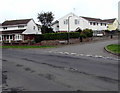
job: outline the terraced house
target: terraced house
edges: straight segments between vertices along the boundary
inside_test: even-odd
[[[3,22],[0,26],[0,41],[4,41],[8,42],[15,41],[23,41],[28,39],[32,39],[32,36],[37,34],[41,34],[41,30],[38,26],[34,21],[33,19],[21,19],[17,20],[7,20]]]
[[[94,18],[88,17],[78,16],[73,13],[70,13],[68,14],[54,22],[52,26],[54,31],[57,32],[67,32],[69,27],[69,31],[72,32],[76,31],[77,28],[78,30],[78,28],[82,30],[85,29],[91,29],[95,32],[93,34],[94,36],[98,35],[102,35],[100,36],[104,35],[104,30],[110,30],[108,31],[115,30],[118,28],[118,22],[116,18],[111,19],[107,19],[103,20],[99,18]]]

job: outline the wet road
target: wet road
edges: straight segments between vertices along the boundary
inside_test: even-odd
[[[12,90],[31,91],[78,91],[76,90],[85,91],[117,91],[118,89],[118,61],[113,59],[94,58],[90,57],[76,56],[72,55],[58,54],[50,53],[46,51],[44,53],[44,50],[40,50],[40,52],[36,52],[34,50],[30,51],[29,49],[18,49],[20,50],[14,49],[3,49],[2,53],[3,75],[3,90],[7,90],[5,91]]]

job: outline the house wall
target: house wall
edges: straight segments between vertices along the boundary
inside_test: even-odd
[[[82,30],[87,28],[90,29],[94,30],[94,31],[98,30],[96,31],[107,30],[107,28],[108,24],[106,23],[102,23],[103,24],[101,27],[101,23],[102,22],[97,22],[98,24],[99,25],[95,24],[97,25],[92,25],[89,23],[91,22],[81,17],[74,15],[76,14],[71,13],[63,17],[58,20],[60,22],[58,23],[53,25],[53,29],[55,32],[58,31],[63,31],[61,32],[66,31],[67,33],[68,29],[68,23],[66,24],[63,23],[65,22],[63,21],[68,20],[68,17],[71,16],[73,16],[69,18],[69,21],[70,33],[72,31],[76,31],[76,30],[78,27]],[[79,24],[75,24],[75,20],[78,20],[79,22]],[[57,25],[59,25],[59,28],[57,28]]]
[[[108,25],[108,29],[109,31],[116,30],[118,27],[118,21],[116,19],[113,23]]]
[[[17,26],[21,26],[19,25],[5,26],[1,26],[0,29],[0,31],[3,31],[4,32],[7,34],[1,34],[0,37],[0,41],[9,41],[7,42],[16,41],[21,41],[22,40],[22,36],[20,32],[16,33],[12,33],[13,32],[12,31],[26,29],[27,27],[27,25],[26,24],[22,25],[24,24],[21,25],[23,26],[25,27],[19,27]],[[3,29],[3,27],[7,27],[7,29]],[[7,33],[6,32],[9,32],[7,31],[11,31],[11,33]]]
[[[0,26],[0,33],[2,31],[6,32],[3,34],[2,32],[0,36],[0,41],[9,41],[7,42],[16,41],[24,41],[24,34],[28,34],[26,35],[31,34],[29,35],[34,34],[41,34],[41,29],[38,30],[38,26],[36,24],[33,20],[31,20],[26,24],[21,24],[21,26],[25,26],[23,27],[17,27],[20,26],[20,25],[4,26]],[[17,30],[23,30],[21,29],[26,29],[24,32],[16,32]],[[7,27],[7,29],[3,29],[3,27]],[[8,31],[12,33],[7,33]],[[15,31],[16,33],[14,33]]]
[[[107,30],[107,26],[109,25],[107,23],[102,23],[102,22],[95,22],[96,24],[94,25],[93,24],[91,25],[89,21],[89,29],[101,31],[100,30]],[[107,25],[105,26],[105,24]],[[102,23],[102,26],[101,23]],[[98,23],[98,25],[97,24]],[[93,22],[94,23],[94,22]]]
[[[55,32],[59,31],[59,23],[55,23],[57,24],[52,25],[53,31]]]
[[[59,20],[59,31],[68,31],[68,23],[66,24],[64,24],[64,21],[68,20],[68,17],[71,16],[69,19],[69,21],[70,33],[72,31],[76,31],[76,30],[78,27],[83,30],[83,29],[88,28],[89,24],[88,26],[88,21],[83,19],[84,18],[81,18],[72,13],[69,14],[60,19]],[[75,20],[79,21],[78,22],[78,24],[75,24]]]
[[[26,30],[21,34],[41,34],[41,30],[38,31],[38,27],[37,26],[33,20],[29,21],[31,22],[28,22]]]
[[[26,29],[27,27],[27,25],[22,25],[25,27],[20,27],[19,29],[18,25],[13,25],[15,26],[2,26],[0,27],[0,31],[4,31],[13,30],[17,30]],[[7,27],[7,29],[3,29],[3,27]]]

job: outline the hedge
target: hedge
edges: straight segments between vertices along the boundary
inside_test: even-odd
[[[40,42],[44,40],[44,35],[42,34],[40,35],[35,35],[35,38],[34,39],[36,43]]]
[[[83,38],[92,37],[93,35],[93,31],[90,29],[86,29],[84,30],[80,33],[81,32],[71,32],[67,33],[69,32],[55,33],[48,33],[40,35],[36,35],[35,38],[35,42],[38,43],[36,42],[41,42],[43,40],[67,40],[69,36],[70,40],[72,38],[77,38],[82,37]]]
[[[63,33],[48,33],[40,35],[36,35],[35,38],[35,42],[38,43],[36,42],[41,42],[43,40],[67,40],[69,35],[69,38],[79,38],[80,37],[80,33],[78,32],[71,32],[69,33],[65,32]]]

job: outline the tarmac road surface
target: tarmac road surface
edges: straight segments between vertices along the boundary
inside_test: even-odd
[[[47,52],[43,50],[37,49],[3,49],[2,52],[2,58],[3,70],[2,72],[3,76],[2,80],[3,86],[3,91],[19,90],[20,91],[79,91],[118,91],[118,60],[111,59],[97,58],[83,56],[79,56],[62,54],[58,54]],[[38,51],[38,52],[35,51],[39,50]]]

